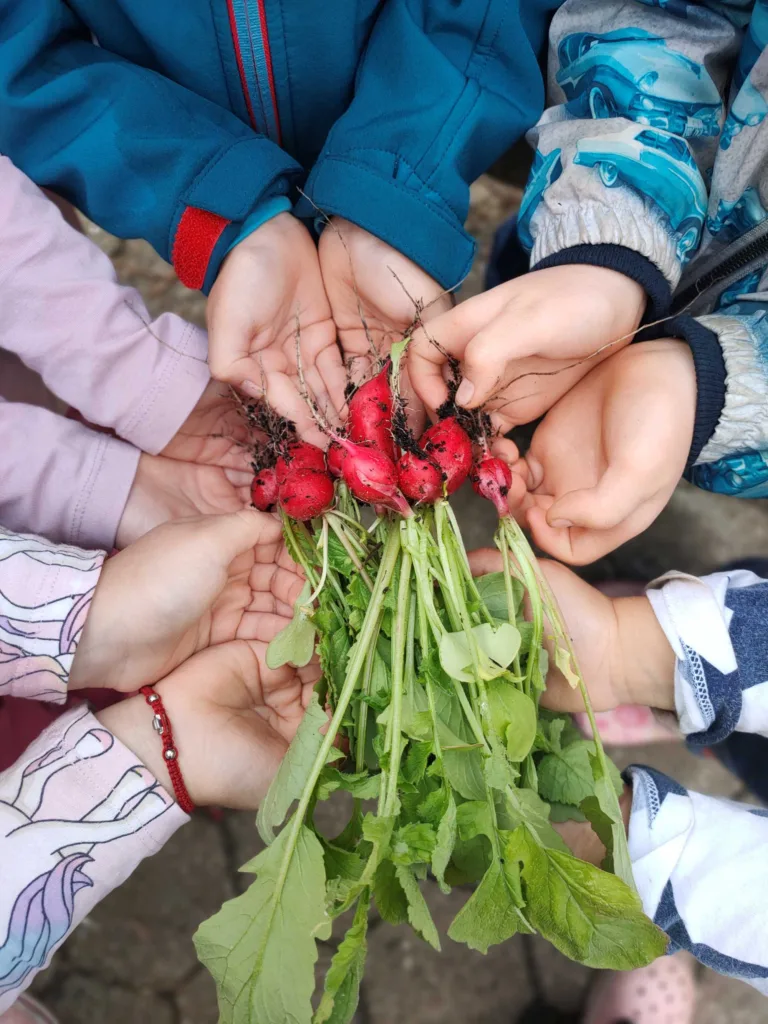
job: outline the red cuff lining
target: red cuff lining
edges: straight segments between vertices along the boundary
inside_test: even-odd
[[[222,233],[230,222],[225,218],[201,209],[191,206],[186,208],[180,220],[176,233],[172,250],[172,263],[181,282],[189,288],[202,289],[212,252]]]

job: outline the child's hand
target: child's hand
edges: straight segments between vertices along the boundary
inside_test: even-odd
[[[665,340],[634,345],[598,366],[552,408],[534,434],[529,451],[514,470],[527,474],[528,495],[522,507],[537,545],[553,556],[576,565],[589,563],[646,529],[664,508],[684,470],[692,440],[696,403],[696,381],[691,349],[683,342]]]
[[[392,342],[398,340],[413,322],[416,315],[413,299],[425,306],[422,318],[426,321],[451,308],[453,300],[429,275],[404,255],[367,231],[341,218],[334,218],[321,235],[319,253],[323,279],[345,358],[353,380],[359,380],[364,376],[372,360],[372,343],[377,353],[387,353]],[[403,373],[401,380],[402,391],[412,402],[407,374]],[[361,310],[368,328],[369,339],[361,319]]]
[[[266,668],[263,643],[237,640],[199,652],[156,685],[171,721],[179,754],[179,762],[190,797],[197,806],[214,805],[253,810],[259,805],[302,718],[318,672],[313,665],[299,671],[287,666],[275,671]],[[152,714],[142,695],[118,703],[97,714],[102,723],[139,757],[168,791],[173,794],[158,735],[152,727]]]
[[[674,678],[675,656],[647,598],[642,596],[611,599],[581,579],[571,570],[557,562],[541,560],[539,564],[557,600],[595,711],[606,711],[623,704],[639,704],[669,710],[674,710]],[[550,668],[541,704],[557,711],[582,712],[584,707],[579,691],[572,688],[556,667],[550,644]],[[502,571],[501,554],[494,549],[481,549],[469,554],[473,574]]]
[[[307,384],[324,410],[341,409],[344,399],[345,373],[336,340],[336,331],[320,271],[317,250],[307,229],[290,213],[280,213],[238,244],[226,258],[210,294],[207,312],[209,336],[209,364],[214,378],[233,384],[254,397],[262,392],[265,383],[271,404],[279,412],[295,421],[302,435],[311,422],[307,408],[297,389],[296,330],[300,325],[302,361]]]
[[[414,388],[430,412],[434,412],[448,395],[443,374],[447,355],[459,359],[464,379],[457,394],[458,403],[468,408],[484,407],[494,414],[494,424],[503,431],[538,418],[600,361],[628,344],[641,319],[645,304],[645,293],[635,281],[615,271],[584,265],[571,265],[535,271],[470,299],[430,322],[428,331],[416,331],[409,355],[409,367]],[[600,354],[595,354],[601,347],[611,345]]]
[[[268,642],[290,619],[303,582],[283,548],[280,524],[276,518],[250,509],[228,515],[204,517],[167,524],[156,529],[104,564],[72,665],[69,688],[106,687],[127,692],[161,678],[199,649],[240,638]]]

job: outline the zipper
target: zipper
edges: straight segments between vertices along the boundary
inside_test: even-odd
[[[768,255],[768,219],[729,245],[715,257],[697,262],[688,274],[684,275],[673,296],[672,309],[674,313],[688,312],[692,315],[699,315],[713,311],[718,296],[729,286],[764,264]]]
[[[227,0],[229,19],[242,89],[252,127],[278,144],[282,144],[282,137],[266,14],[266,0]]]

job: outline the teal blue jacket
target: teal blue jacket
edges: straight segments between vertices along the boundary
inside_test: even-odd
[[[0,149],[37,183],[57,191],[107,230],[121,237],[142,237],[175,266],[181,280],[194,287],[210,288],[224,255],[248,219],[282,195],[295,202],[299,185],[323,211],[353,220],[408,255],[446,287],[459,282],[471,266],[475,244],[464,228],[470,183],[538,119],[545,94],[538,58],[545,45],[549,18],[561,0],[45,0],[1,0],[0,5]],[[297,212],[310,215],[307,202]]]

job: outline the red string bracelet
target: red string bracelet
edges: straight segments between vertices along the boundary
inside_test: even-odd
[[[163,748],[163,757],[170,777],[177,802],[183,811],[190,814],[194,811],[195,807],[188,793],[178,762],[178,751],[174,743],[171,724],[164,707],[161,697],[150,684],[140,687],[140,692],[154,713],[152,725],[161,737]]]

